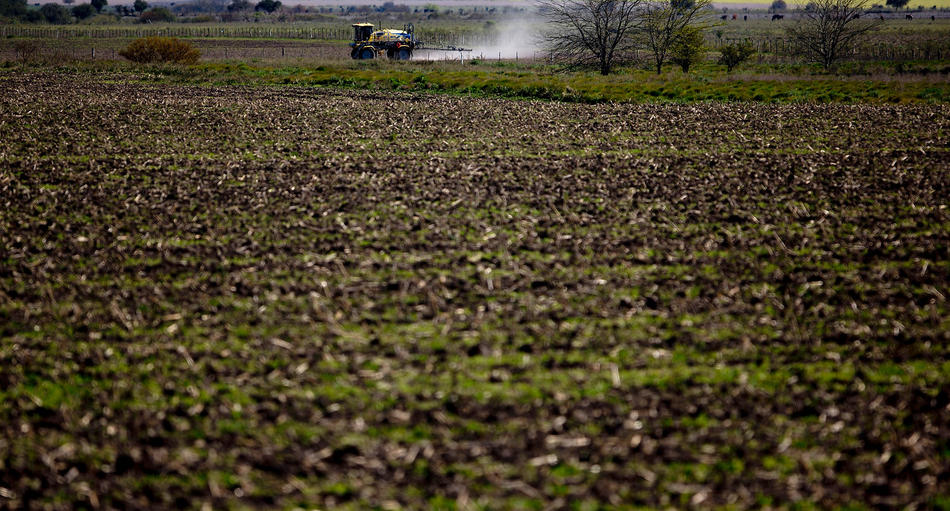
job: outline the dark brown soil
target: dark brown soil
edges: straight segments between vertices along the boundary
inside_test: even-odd
[[[0,417],[0,506],[13,509],[258,507],[524,509],[666,507],[942,507],[950,490],[950,325],[946,300],[950,278],[950,107],[726,104],[596,106],[309,88],[192,87],[114,83],[108,77],[0,72]]]

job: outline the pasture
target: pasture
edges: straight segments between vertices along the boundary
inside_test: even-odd
[[[16,65],[0,71],[0,377],[0,506],[12,508],[203,508],[449,509],[820,508],[945,507],[950,505],[950,321],[946,303],[950,278],[950,110],[946,103],[714,102],[589,104],[405,91],[369,80],[369,91],[279,80],[280,68],[223,69],[209,62],[194,69]]]

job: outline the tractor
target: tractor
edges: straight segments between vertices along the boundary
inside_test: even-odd
[[[375,25],[368,23],[358,23],[352,25],[354,29],[354,40],[350,45],[352,49],[351,58],[365,60],[380,57],[384,52],[389,59],[404,60],[410,60],[414,49],[418,46],[414,35],[414,29],[412,24],[407,24],[403,30],[385,29],[373,31]]]

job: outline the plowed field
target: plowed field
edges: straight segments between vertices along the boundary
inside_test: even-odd
[[[447,508],[808,507],[946,506],[950,483],[950,253],[950,107],[738,104],[584,105],[293,87],[191,87],[120,83],[87,75],[0,73],[0,382],[0,507],[196,508],[200,507]]]

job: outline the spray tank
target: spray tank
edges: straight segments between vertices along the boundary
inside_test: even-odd
[[[406,24],[402,30],[388,29],[374,30],[374,25],[370,23],[357,23],[352,25],[354,29],[354,41],[349,44],[352,48],[350,56],[354,59],[365,60],[379,58],[383,56],[396,60],[409,60],[412,56],[413,52],[417,50],[438,51],[450,51],[469,52],[473,50],[453,46],[439,47],[429,47],[416,39],[413,24]]]

